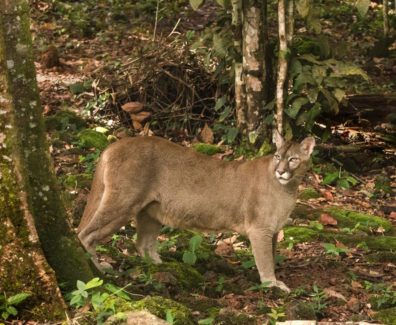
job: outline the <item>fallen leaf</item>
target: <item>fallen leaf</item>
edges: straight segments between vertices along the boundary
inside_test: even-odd
[[[360,303],[358,299],[354,297],[352,297],[347,301],[347,305],[346,303],[348,309],[353,312],[358,313],[360,309]]]
[[[337,225],[337,220],[330,215],[326,213],[322,213],[320,216],[319,221],[321,224],[326,225]]]
[[[206,122],[205,125],[201,132],[200,133],[200,137],[203,142],[209,144],[213,144],[214,139],[214,135],[212,130],[208,125]]]
[[[220,256],[231,256],[234,251],[233,246],[224,242],[225,241],[219,241],[215,250],[215,253]]]
[[[329,201],[332,201],[334,198],[333,194],[329,191],[323,191],[323,193],[322,194],[325,199]]]
[[[357,289],[363,288],[363,287],[360,282],[352,280],[351,283],[352,288]]]
[[[141,130],[143,127],[141,123],[137,121],[133,120],[132,119],[133,128],[136,130]]]
[[[121,107],[123,110],[129,113],[135,113],[140,112],[143,108],[143,104],[139,102],[130,102],[123,104]]]
[[[337,240],[335,240],[336,242],[335,246],[338,248],[348,249],[346,248],[348,247],[341,242]]]
[[[390,219],[392,219],[396,220],[396,211],[392,211],[389,216]]]
[[[346,302],[347,300],[344,295],[334,290],[329,288],[325,288],[323,291],[329,299],[330,298],[334,298],[342,300]]]

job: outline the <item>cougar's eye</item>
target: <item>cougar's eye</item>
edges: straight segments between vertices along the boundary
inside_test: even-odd
[[[299,161],[300,159],[296,157],[291,157],[290,159],[289,157],[289,162],[294,163],[300,162]]]
[[[278,154],[275,154],[274,157],[275,160],[280,160],[281,158],[282,157]]]

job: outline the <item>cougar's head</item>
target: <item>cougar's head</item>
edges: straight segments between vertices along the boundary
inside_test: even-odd
[[[315,139],[312,137],[307,137],[300,143],[285,141],[278,131],[275,131],[273,141],[276,145],[277,150],[276,151],[273,158],[274,162],[273,163],[275,176],[281,185],[285,185],[294,179],[302,177],[308,168],[309,163],[309,159],[315,145]]]

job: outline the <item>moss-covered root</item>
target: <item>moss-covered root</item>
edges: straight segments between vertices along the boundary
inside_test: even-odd
[[[133,304],[133,310],[146,310],[155,315],[165,320],[167,313],[171,315],[174,321],[173,324],[178,325],[190,325],[194,324],[192,314],[190,309],[183,305],[170,299],[165,298],[160,296],[149,296]]]

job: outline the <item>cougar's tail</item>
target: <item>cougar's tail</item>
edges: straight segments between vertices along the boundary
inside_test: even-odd
[[[77,233],[80,233],[89,223],[94,215],[100,204],[103,196],[104,190],[104,183],[103,179],[104,169],[102,162],[102,159],[100,159],[98,164],[97,164],[90,192],[84,212],[79,225],[77,229]]]

